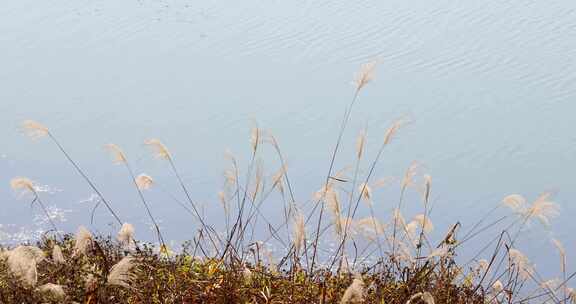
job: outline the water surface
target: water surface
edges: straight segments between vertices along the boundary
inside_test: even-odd
[[[77,161],[85,168],[126,221],[134,222],[142,238],[153,238],[124,168],[112,164],[102,145],[112,142],[123,147],[138,172],[150,173],[167,191],[184,199],[164,162],[153,159],[141,144],[147,137],[160,137],[171,149],[189,187],[212,223],[223,224],[216,194],[222,186],[222,173],[229,165],[223,154],[228,148],[243,162],[249,157],[249,130],[253,121],[276,135],[286,156],[298,202],[307,202],[323,180],[342,114],[353,93],[352,76],[360,64],[379,57],[378,77],[361,93],[336,166],[343,167],[353,160],[355,138],[361,128],[368,128],[368,157],[373,157],[387,127],[395,119],[408,116],[413,122],[401,131],[379,163],[376,176],[400,176],[414,159],[426,165],[424,171],[432,175],[436,237],[458,219],[467,224],[494,206],[507,194],[520,193],[533,200],[541,191],[553,191],[563,211],[549,232],[536,223],[522,239],[521,248],[539,257],[554,254],[548,238],[552,236],[562,240],[570,253],[576,251],[573,201],[576,196],[576,137],[574,120],[576,89],[576,3],[568,0],[542,1],[498,0],[468,1],[445,0],[433,1],[264,1],[254,0],[232,1],[124,1],[102,0],[46,1],[5,1],[0,9],[0,139],[0,171],[2,206],[0,221],[3,231],[21,231],[23,239],[45,226],[32,224],[32,215],[25,199],[18,199],[7,186],[11,177],[24,175],[50,187],[45,200],[65,212],[64,230],[73,230],[78,224],[88,224],[92,193],[48,140],[31,141],[18,133],[17,126],[22,119],[35,119],[49,126]],[[157,189],[147,195],[169,238],[179,240],[188,238],[196,227],[189,216]],[[381,217],[387,217],[399,194],[397,183],[378,192],[375,204]],[[108,232],[109,217],[102,208],[92,228]],[[270,175],[279,167],[270,147],[263,154]],[[422,207],[415,192],[405,210],[409,218]],[[263,210],[276,218],[278,197],[266,203]]]

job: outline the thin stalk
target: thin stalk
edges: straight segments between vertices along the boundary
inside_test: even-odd
[[[117,215],[113,210],[108,202],[94,184],[87,176],[84,172],[70,156],[59,142],[53,135],[49,130],[47,134],[48,134],[51,139],[57,146],[67,159],[74,167],[77,171],[84,179],[98,196],[100,199],[96,206],[97,207],[100,202],[104,203],[104,204],[108,210],[118,223],[121,226],[123,222],[120,219]]]
[[[334,165],[337,153],[339,149],[342,139],[344,132],[349,121],[352,109],[358,98],[360,88],[356,89],[351,102],[345,111],[343,120],[340,129],[336,143],[335,147],[332,153],[330,164],[325,182],[325,187],[324,192],[321,198],[316,202],[316,206],[322,202],[326,195],[330,179]],[[310,272],[313,272],[314,268],[317,251],[317,247],[319,239],[321,225],[325,207],[323,202],[320,207],[320,212],[316,229],[316,233],[314,241],[312,244],[313,246],[313,251],[311,264],[310,268]]]

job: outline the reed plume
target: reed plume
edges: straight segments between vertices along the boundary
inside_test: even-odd
[[[46,136],[49,135],[49,129],[43,125],[35,121],[31,120],[25,120],[22,124],[22,129],[26,135],[33,139],[38,139]]]
[[[362,130],[358,136],[357,138],[356,145],[356,153],[357,159],[361,159],[363,155],[365,149],[366,139],[366,131],[364,130]]]
[[[103,147],[111,153],[113,162],[119,164],[126,163],[127,161],[126,155],[124,153],[120,147],[114,144],[107,144]]]
[[[38,287],[38,291],[48,296],[48,298],[59,301],[65,300],[66,294],[62,285],[58,285],[53,283],[47,283]]]
[[[526,200],[522,195],[518,194],[512,194],[507,196],[502,200],[502,204],[507,207],[511,209],[513,211],[518,213],[522,213],[525,211],[526,207]]]
[[[32,287],[36,285],[38,279],[37,264],[44,260],[45,254],[40,248],[33,246],[19,246],[7,252],[7,256],[6,263],[10,271],[27,287]]]
[[[121,243],[123,247],[127,248],[132,244],[134,244],[134,236],[135,230],[132,224],[126,223],[124,223],[119,231],[117,236],[117,240]]]
[[[306,233],[305,228],[305,222],[303,214],[301,212],[297,212],[294,218],[295,224],[294,222],[293,235],[293,239],[295,255],[298,256],[300,255],[301,249],[305,244]]]
[[[560,269],[562,273],[562,275],[563,281],[566,282],[567,278],[566,271],[566,263],[567,265],[565,248],[563,245],[560,241],[556,239],[552,239],[552,243],[556,248],[557,249],[560,256]],[[565,284],[565,283],[563,285],[564,298],[567,298],[569,294],[568,290]]]
[[[549,200],[552,194],[548,193],[544,193],[539,196],[527,210],[525,215],[529,218],[534,217],[541,221],[544,225],[549,226],[550,224],[550,220],[555,217],[559,215],[559,206],[554,202]]]
[[[496,280],[492,285],[493,292],[497,294],[503,291],[504,287],[501,281],[500,280]]]
[[[402,179],[401,184],[401,189],[404,190],[410,186],[414,183],[414,178],[420,165],[418,162],[412,162],[406,171]]]
[[[10,183],[11,188],[15,191],[21,196],[26,194],[29,193],[36,195],[37,193],[35,189],[34,184],[30,179],[23,177],[16,177],[11,180]]]
[[[149,139],[144,142],[144,144],[148,146],[154,151],[154,155],[155,157],[160,159],[169,160],[171,159],[171,155],[168,149],[160,140],[156,139]]]
[[[361,65],[360,71],[355,75],[355,78],[353,82],[356,87],[356,91],[359,91],[370,82],[375,78],[375,73],[376,67],[378,63],[375,59],[374,61],[366,63]]]
[[[568,288],[568,299],[569,299],[571,304],[576,304],[576,290],[572,289],[573,288]]]
[[[512,248],[508,252],[510,260],[513,263],[510,265],[516,269],[521,278],[526,279],[530,278],[532,276],[533,270],[532,266],[529,260],[523,253],[516,249]]]
[[[362,278],[360,275],[356,274],[350,286],[346,290],[340,302],[341,304],[352,303],[359,303],[363,302],[364,298],[364,283]]]
[[[424,214],[419,214],[415,216],[414,217],[414,221],[421,227],[425,234],[426,233],[427,234],[433,231],[434,230],[434,226],[432,222],[429,217]]]
[[[257,153],[256,152],[260,143],[262,139],[261,132],[261,130],[256,126],[251,129],[250,140],[250,144],[253,153]]]
[[[62,250],[60,246],[56,244],[57,245],[54,245],[52,252],[52,259],[54,263],[58,264],[62,264],[66,263],[66,261],[62,252]]]
[[[417,299],[419,299],[425,303],[426,304],[435,304],[435,302],[434,298],[431,293],[427,292],[420,292],[411,296],[407,302],[406,303],[406,304],[410,304]]]
[[[361,183],[358,188],[358,189],[360,193],[359,195],[369,204],[371,204],[372,196],[372,190],[370,186],[366,183]]]
[[[110,272],[107,277],[107,284],[110,285],[125,287],[125,288],[129,287],[132,282],[134,278],[133,268],[136,266],[136,259],[131,256],[127,256],[122,258],[119,262],[111,267]]]
[[[138,188],[138,189],[143,190],[147,190],[151,188],[154,183],[154,180],[149,175],[143,174],[141,174],[136,177],[135,181]]]
[[[83,226],[79,226],[79,227],[75,235],[75,243],[73,252],[73,256],[86,255],[91,248],[92,248],[93,242],[94,240],[92,235],[89,230],[88,230]]]

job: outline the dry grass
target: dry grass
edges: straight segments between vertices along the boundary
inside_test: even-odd
[[[531,220],[536,219],[546,226],[560,213],[549,192],[542,194],[530,204],[520,194],[509,195],[459,238],[460,223],[455,224],[435,240],[432,236],[434,229],[431,216],[432,177],[421,172],[422,167],[416,161],[410,165],[399,182],[399,196],[386,218],[379,218],[375,208],[378,188],[392,183],[388,180],[373,181],[381,157],[406,122],[402,120],[393,123],[385,133],[374,158],[365,163],[367,138],[364,131],[358,137],[352,165],[337,172],[336,161],[352,112],[361,92],[374,78],[375,62],[363,66],[356,78],[353,97],[346,108],[323,184],[308,202],[296,202],[289,169],[277,138],[257,127],[252,128],[249,141],[249,161],[244,172],[234,156],[229,156],[233,168],[225,170],[223,188],[218,195],[225,219],[216,226],[211,225],[198,210],[196,201],[181,177],[172,152],[158,138],[145,141],[155,157],[166,162],[186,200],[169,193],[168,198],[175,201],[192,215],[197,224],[189,242],[176,252],[168,248],[144,192],[154,190],[158,185],[149,175],[135,175],[128,158],[119,146],[111,144],[104,146],[112,153],[113,162],[125,167],[141,202],[143,210],[154,225],[158,242],[154,244],[138,241],[132,224],[123,222],[95,184],[72,158],[48,128],[36,122],[26,121],[22,127],[34,140],[48,136],[100,199],[93,210],[103,203],[118,225],[118,237],[95,235],[81,226],[75,236],[61,234],[55,226],[37,244],[2,249],[0,256],[0,303],[336,303],[395,303],[399,304],[438,303],[576,303],[576,293],[567,286],[576,273],[570,273],[566,251],[559,240],[552,241],[560,256],[560,275],[555,279],[544,280],[527,256],[517,248],[518,237]],[[457,250],[498,223],[506,223],[497,235],[467,263],[456,263]],[[30,195],[50,218],[32,181],[25,178],[14,178],[10,185],[15,191]],[[409,217],[403,215],[406,195],[410,190],[420,194],[422,211]],[[261,159],[265,147],[271,147],[278,160],[274,173],[267,175]],[[272,197],[283,211],[267,217],[260,207]],[[513,211],[503,218],[493,219],[493,212],[504,205]],[[272,243],[280,247],[279,251],[271,252],[266,245]],[[328,249],[326,240],[330,240],[336,246]]]

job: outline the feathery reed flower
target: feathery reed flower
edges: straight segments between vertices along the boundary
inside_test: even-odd
[[[62,285],[59,285],[51,283],[47,283],[38,287],[38,291],[48,296],[52,299],[57,300],[63,300],[66,296]]]
[[[372,238],[373,236],[380,235],[384,233],[386,226],[382,223],[380,223],[378,219],[373,217],[366,217],[360,219],[356,221],[355,226],[362,232],[366,232],[365,236],[369,237],[367,238]]]
[[[88,251],[91,247],[92,246],[93,238],[92,234],[83,226],[79,226],[75,236],[74,256],[81,255],[86,255]]]
[[[124,223],[118,233],[117,238],[120,243],[125,247],[127,247],[131,245],[134,241],[134,236],[135,230],[132,224],[126,223]]]
[[[559,253],[560,257],[561,267],[561,271],[564,272],[566,271],[566,253],[565,249],[563,245],[560,241],[556,239],[552,239],[552,242],[555,247],[556,247]]]
[[[392,140],[402,125],[406,124],[406,120],[401,119],[394,122],[391,127],[389,127],[385,133],[384,140],[384,145],[388,145]]]
[[[374,61],[366,63],[362,65],[361,66],[360,70],[355,76],[353,84],[354,83],[355,84],[357,92],[361,90],[364,86],[374,79],[375,75],[375,70],[378,63],[375,59]]]
[[[543,193],[536,199],[526,212],[527,218],[534,217],[540,220],[544,225],[549,226],[550,224],[550,219],[555,217],[559,215],[559,206],[554,202],[549,200],[551,193]]]
[[[414,217],[414,221],[423,229],[424,233],[428,233],[427,234],[433,231],[434,229],[434,227],[430,218],[430,217],[423,214],[419,214],[415,216]]]
[[[116,264],[112,266],[108,275],[107,280],[107,284],[112,285],[124,287],[129,287],[129,286],[134,278],[133,268],[136,264],[136,259],[131,256],[127,256],[122,259]]]
[[[423,178],[424,178],[424,186],[423,199],[425,203],[429,201],[429,198],[431,189],[432,179],[430,175],[426,174]]]
[[[107,144],[103,147],[110,152],[112,156],[113,163],[120,164],[128,162],[126,156],[120,147],[114,144]]]
[[[250,139],[250,143],[252,150],[253,153],[256,153],[258,147],[261,140],[261,132],[259,128],[257,127],[253,127],[251,130]]]
[[[243,265],[243,269],[242,274],[245,281],[246,281],[249,285],[252,280],[253,274],[251,270],[248,267],[244,266]]]
[[[357,139],[356,145],[357,159],[361,159],[364,151],[366,140],[366,131],[364,130],[362,130],[359,135]]]
[[[37,264],[46,258],[44,252],[39,248],[32,246],[19,246],[7,252],[7,258],[6,262],[10,271],[25,285],[30,287],[36,285],[37,281]]]
[[[359,303],[363,302],[364,298],[364,283],[362,277],[358,274],[356,274],[350,286],[346,290],[340,302],[341,304],[350,303]]]
[[[510,249],[509,252],[509,256],[512,263],[511,267],[512,266],[516,268],[520,277],[524,279],[528,279],[532,274],[533,273],[533,269],[531,264],[529,260],[523,253],[516,249]]]
[[[273,175],[272,180],[272,188],[277,188],[280,193],[283,194],[284,192],[284,183],[283,185],[284,180],[284,176],[286,173],[286,166],[283,166]]]
[[[568,288],[567,291],[569,299],[571,304],[576,304],[576,290],[575,290],[572,288]]]
[[[54,263],[59,264],[63,264],[66,262],[60,246],[56,244],[56,245],[53,246],[52,255],[52,259]]]
[[[396,224],[400,227],[402,227],[402,228],[406,226],[406,222],[401,212],[398,208],[395,208],[393,212],[393,219]]]
[[[372,190],[368,184],[366,183],[361,183],[358,188],[360,195],[366,202],[370,203],[372,198]]]
[[[235,186],[237,181],[236,171],[232,169],[228,169],[224,171],[224,178],[226,185],[231,186]]]
[[[294,222],[293,235],[294,249],[296,256],[299,256],[302,247],[304,246],[306,234],[305,229],[305,220],[303,215],[301,212],[297,212],[294,218],[295,224]]]
[[[405,303],[407,304],[411,304],[414,300],[418,299],[422,300],[425,304],[435,304],[435,301],[431,293],[427,292],[420,292],[411,296],[407,302]]]
[[[447,246],[442,246],[434,250],[428,255],[428,259],[436,257],[442,258],[446,257],[450,253],[449,249],[451,249]]]
[[[495,280],[497,281],[492,284],[492,288],[494,292],[494,293],[498,294],[499,293],[504,289],[503,283],[499,280]]]
[[[16,177],[11,180],[10,183],[11,188],[20,195],[23,195],[29,193],[36,193],[35,187],[33,181],[27,178],[23,177]]]
[[[22,124],[22,129],[26,135],[33,139],[38,139],[45,136],[49,134],[49,129],[43,125],[35,121],[31,120],[25,120]]]
[[[144,142],[144,144],[148,146],[154,151],[156,159],[157,158],[168,160],[172,157],[168,149],[160,140],[156,139],[149,139]]]
[[[154,180],[149,175],[143,174],[141,174],[137,176],[135,180],[137,186],[139,190],[147,190],[151,188],[154,183]]]
[[[416,162],[412,162],[411,164],[406,171],[401,182],[401,187],[403,190],[413,184],[413,179],[416,174],[417,170],[418,169],[420,165]]]
[[[477,264],[476,271],[477,274],[480,274],[485,273],[489,266],[489,262],[485,259],[480,259]]]
[[[522,195],[516,194],[512,194],[507,196],[502,200],[502,204],[506,206],[515,212],[520,213],[524,212],[526,207],[526,200]]]

